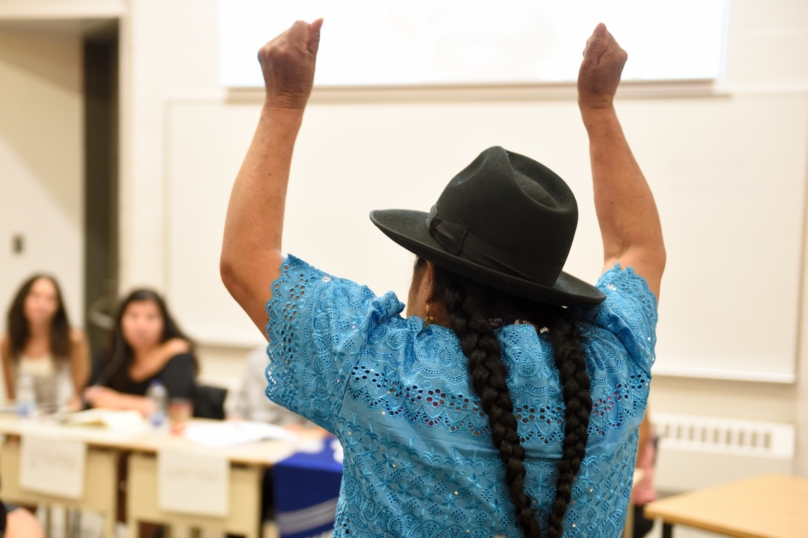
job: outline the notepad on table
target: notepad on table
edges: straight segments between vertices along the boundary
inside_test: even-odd
[[[83,411],[69,414],[64,417],[64,423],[67,425],[100,427],[115,430],[135,430],[143,428],[146,423],[138,411],[119,411],[100,409],[90,409]]]
[[[277,440],[286,440],[291,441],[297,439],[298,434],[275,425],[257,422],[245,421],[227,421],[215,423],[189,424],[184,433],[185,438],[204,446],[211,448],[222,448],[272,439]]]

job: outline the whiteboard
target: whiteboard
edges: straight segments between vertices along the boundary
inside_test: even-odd
[[[775,96],[621,101],[618,110],[632,148],[650,183],[660,208],[669,261],[662,287],[656,373],[783,382],[794,381],[797,334],[804,185],[808,155],[808,99],[803,96]],[[372,209],[399,208],[429,210],[448,181],[486,147],[500,145],[542,161],[566,180],[577,196],[580,213],[578,230],[565,270],[594,284],[602,268],[602,250],[593,204],[586,135],[575,102],[542,102],[310,104],[295,152],[285,222],[284,249],[330,273],[369,285],[378,295],[391,289],[406,301],[412,256],[389,240],[370,223],[368,214]],[[261,336],[220,284],[218,260],[229,191],[257,124],[259,105],[215,102],[174,103],[169,106],[168,209],[168,299],[193,337],[205,342],[250,345],[260,342]]]
[[[727,0],[680,0],[673,2],[638,0],[440,0],[220,0],[220,84],[230,87],[264,86],[255,56],[260,47],[298,20],[325,18],[315,84],[322,86],[493,84],[574,82],[584,44],[598,22],[604,21],[631,56],[622,80],[654,80],[715,79],[720,76],[725,36]]]

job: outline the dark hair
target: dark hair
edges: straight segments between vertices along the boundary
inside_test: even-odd
[[[51,321],[50,340],[50,350],[54,359],[67,359],[70,354],[71,343],[70,338],[70,326],[67,313],[63,301],[60,286],[53,276],[42,274],[36,274],[23,283],[15,296],[7,315],[7,327],[10,343],[11,356],[12,360],[18,360],[23,352],[30,335],[30,328],[24,312],[24,304],[35,282],[40,279],[49,280],[55,288],[58,307]]]
[[[136,289],[120,302],[119,306],[114,319],[114,326],[103,355],[102,370],[99,378],[95,384],[105,385],[119,372],[127,372],[129,366],[134,358],[134,354],[131,347],[126,341],[123,333],[122,322],[125,313],[130,304],[137,302],[152,302],[156,304],[163,320],[163,331],[159,342],[165,342],[173,338],[181,338],[188,341],[191,346],[191,353],[194,354],[194,342],[186,336],[170,313],[164,300],[157,292],[149,289]],[[193,355],[195,371],[198,371],[198,362],[195,355]]]
[[[527,538],[541,538],[541,528],[532,510],[533,501],[525,490],[525,452],[519,435],[510,392],[506,382],[508,373],[502,358],[498,340],[489,321],[493,316],[510,315],[528,321],[539,327],[547,326],[550,332],[555,364],[559,372],[565,409],[565,430],[555,496],[549,515],[548,538],[559,538],[563,531],[562,522],[572,497],[572,485],[585,453],[591,407],[590,381],[586,368],[580,334],[566,309],[538,303],[487,287],[434,265],[434,297],[446,307],[453,329],[468,360],[468,370],[472,388],[480,399],[483,411],[487,414],[494,445],[505,468],[505,483],[515,507],[517,522]],[[425,260],[418,258],[415,265],[416,275],[425,265]]]

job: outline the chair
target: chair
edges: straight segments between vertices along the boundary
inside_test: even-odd
[[[227,394],[227,389],[212,386],[200,385],[195,388],[193,399],[193,407],[194,417],[221,420],[225,419],[225,412],[224,405]]]

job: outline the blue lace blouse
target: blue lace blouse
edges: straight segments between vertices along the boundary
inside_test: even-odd
[[[465,357],[453,332],[436,324],[425,327],[422,318],[400,316],[404,306],[392,292],[377,298],[370,289],[320,271],[291,255],[282,264],[280,277],[272,286],[273,298],[267,303],[269,348],[267,397],[336,434],[345,449],[344,468],[334,536],[389,537],[461,537],[521,536],[504,481],[504,470],[491,441],[487,419],[469,385]],[[593,402],[586,455],[574,484],[572,500],[565,519],[564,537],[616,537],[621,534],[629,502],[640,423],[646,408],[655,346],[656,300],[642,277],[617,266],[603,274],[597,285],[608,297],[600,306],[577,313],[582,333]],[[529,325],[509,325],[497,330],[527,460],[526,490],[535,501],[534,512],[544,531],[553,499],[564,430],[564,406],[549,339]]]

